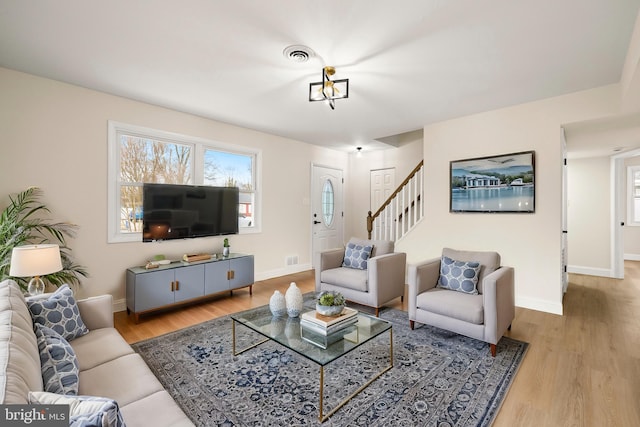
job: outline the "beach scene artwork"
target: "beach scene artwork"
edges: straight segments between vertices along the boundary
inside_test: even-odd
[[[502,212],[533,213],[535,208],[534,161],[534,151],[523,152],[479,158],[460,160],[450,162],[450,181],[451,185],[450,206],[450,212]]]

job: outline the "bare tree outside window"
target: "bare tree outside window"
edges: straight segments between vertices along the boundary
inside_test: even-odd
[[[121,232],[139,232],[142,228],[142,184],[149,183],[191,184],[192,172],[192,146],[167,142],[120,134],[120,182]]]

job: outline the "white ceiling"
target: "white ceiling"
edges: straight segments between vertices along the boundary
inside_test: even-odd
[[[405,0],[398,2],[375,0],[339,1],[257,0],[121,0],[99,1],[76,0],[0,1],[0,66],[22,71],[310,143],[342,149],[379,147],[383,138],[422,128],[426,124],[487,110],[619,82],[640,0],[549,0],[527,1],[499,0]],[[336,102],[335,112],[322,102],[308,103],[308,84],[320,80],[323,65],[336,66],[336,78],[350,78],[350,97]],[[284,58],[283,48],[295,44],[308,45],[319,55],[303,65]]]

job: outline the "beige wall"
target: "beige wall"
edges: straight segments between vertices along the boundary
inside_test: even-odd
[[[399,242],[398,248],[408,253],[408,263],[439,256],[443,247],[477,250],[496,250],[502,255],[502,263],[515,267],[516,287],[516,302],[518,306],[562,314],[561,255],[561,159],[560,127],[564,123],[585,120],[617,113],[620,102],[618,84],[487,112],[429,125],[424,128],[425,189],[425,218],[416,231]],[[536,213],[530,214],[456,214],[449,212],[449,162],[453,160],[514,152],[536,150]]]
[[[608,156],[579,159],[569,159],[567,174],[568,205],[567,216],[568,242],[568,272],[611,276],[611,205],[612,201],[611,188],[611,160]]]
[[[153,255],[161,253],[172,259],[179,258],[185,253],[221,251],[222,238],[215,237],[156,243],[129,243],[107,244],[107,121],[110,120],[260,149],[263,157],[262,190],[262,233],[231,236],[232,251],[254,253],[257,280],[311,268],[310,243],[310,190],[309,179],[312,162],[334,165],[346,169],[349,163],[347,154],[142,103],[6,69],[0,68],[0,174],[0,206],[7,206],[7,196],[33,186],[42,187],[45,201],[52,211],[54,219],[79,224],[78,237],[69,242],[78,263],[88,267],[91,276],[78,291],[81,297],[111,292],[120,308],[124,308],[125,268],[142,264]],[[300,265],[286,268],[285,259],[289,255],[298,255]]]

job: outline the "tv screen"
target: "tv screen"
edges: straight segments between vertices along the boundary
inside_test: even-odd
[[[238,187],[220,187],[162,184],[143,184],[143,242],[162,240],[179,239],[234,234],[238,234],[239,191]]]

